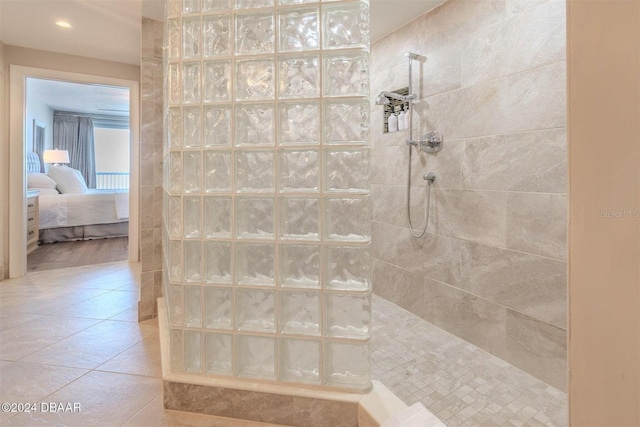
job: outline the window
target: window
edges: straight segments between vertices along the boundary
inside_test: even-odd
[[[96,189],[129,189],[130,155],[130,133],[129,129],[123,129],[94,127],[94,137],[96,164]]]

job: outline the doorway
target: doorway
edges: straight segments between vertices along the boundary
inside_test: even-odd
[[[29,272],[128,260],[128,193],[130,186],[130,127],[129,112],[130,99],[129,88],[28,77],[26,81],[25,148],[27,159],[26,179],[27,183],[28,232],[37,233],[38,243],[28,246],[27,268]],[[55,182],[60,171],[71,171],[75,172],[74,178],[81,188],[72,188],[70,193],[66,185]],[[70,163],[56,165],[51,155],[65,153]],[[35,208],[29,213],[30,202]]]
[[[26,107],[27,97],[27,79],[41,79],[88,85],[118,87],[126,89],[129,94],[128,106],[130,131],[129,136],[129,187],[128,197],[129,219],[127,228],[128,242],[128,262],[135,262],[139,261],[139,205],[138,200],[139,188],[139,91],[138,82],[128,80],[28,67],[11,66],[10,71],[11,90],[10,95],[10,148],[9,152],[10,162],[9,198],[10,202],[9,224],[10,228],[9,239],[9,274],[11,278],[23,276],[27,270],[27,243],[24,237],[27,229],[26,201],[27,183],[26,175],[27,169],[27,123],[28,112]]]

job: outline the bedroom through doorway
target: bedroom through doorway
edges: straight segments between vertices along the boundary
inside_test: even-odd
[[[25,139],[28,243],[27,248],[27,271],[39,271],[128,260],[129,256],[129,191],[131,183],[131,160],[130,97],[129,88],[28,77],[25,83]]]

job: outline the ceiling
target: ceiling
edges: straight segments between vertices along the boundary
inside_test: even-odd
[[[63,111],[79,113],[96,114],[115,116],[129,116],[129,92],[128,88],[76,83],[33,78],[28,78],[26,87],[28,99],[35,99],[57,111]]]
[[[4,44],[138,65],[140,61],[140,24],[142,16],[162,20],[164,0],[0,0],[0,39]],[[371,40],[376,40],[440,4],[445,0],[370,0],[371,10]],[[58,20],[66,20],[74,27],[70,29],[61,29],[54,24]]]
[[[140,61],[140,24],[142,16],[162,20],[164,12],[164,0],[0,0],[0,40],[7,45],[17,46],[138,65]],[[32,79],[26,89],[55,110],[95,114],[128,115],[128,89]],[[371,12],[371,39],[375,41],[445,1],[441,0],[370,0]],[[66,20],[72,25],[73,29],[61,29],[54,24],[58,20]]]

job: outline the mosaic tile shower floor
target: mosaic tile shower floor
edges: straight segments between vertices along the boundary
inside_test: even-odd
[[[255,427],[268,425],[163,410],[157,323],[153,320],[138,324],[135,317],[139,266],[123,262],[31,273],[23,278],[0,282],[0,401],[7,402],[83,401],[83,413],[42,413],[32,414],[0,413],[0,425],[51,425],[160,427],[164,426]],[[450,426],[565,426],[567,410],[566,395],[523,372],[426,322],[381,298],[374,297],[373,312],[374,338],[372,342],[373,377],[381,381],[409,405],[419,401]]]
[[[566,426],[568,422],[567,395],[496,357],[452,335],[378,296],[373,299],[372,376],[384,384],[406,403],[410,405],[419,401],[446,424],[450,426]]]

